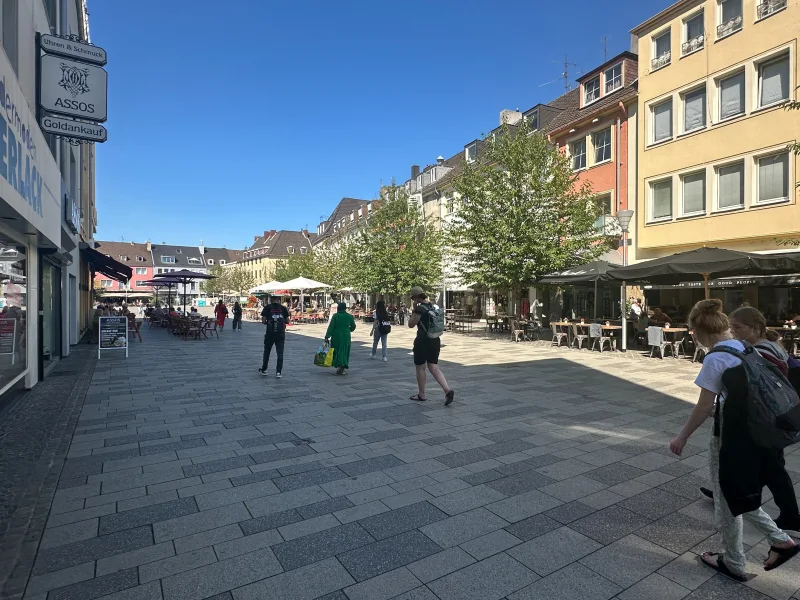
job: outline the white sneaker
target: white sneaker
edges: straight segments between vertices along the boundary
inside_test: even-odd
[[[376,357],[376,355],[375,354],[371,354],[370,357],[370,359],[374,360]]]
[[[382,356],[382,361],[384,362],[388,362],[388,359],[385,355],[383,358]]]
[[[276,372],[276,378],[280,379],[282,377],[281,372]]]

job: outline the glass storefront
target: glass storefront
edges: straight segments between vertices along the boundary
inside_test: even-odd
[[[28,311],[27,258],[24,247],[9,239],[0,236],[0,389],[2,390],[27,369],[27,327]]]
[[[45,368],[54,360],[60,357],[61,341],[61,269],[46,260],[42,260],[41,267],[41,281],[42,331],[41,349],[43,362]]]

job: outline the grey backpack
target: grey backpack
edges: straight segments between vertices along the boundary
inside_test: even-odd
[[[747,381],[747,419],[749,432],[753,440],[757,445],[768,448],[781,449],[800,441],[800,398],[792,385],[777,366],[760,355],[753,346],[742,342],[745,347],[743,352],[729,346],[716,345],[709,353],[722,352],[736,356],[742,361]]]

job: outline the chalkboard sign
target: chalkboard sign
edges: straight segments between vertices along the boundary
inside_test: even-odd
[[[15,347],[16,337],[16,319],[2,318],[0,321],[0,355],[12,354],[12,364],[14,364]]]
[[[126,358],[128,355],[128,319],[124,316],[114,316],[110,317],[99,317],[99,332],[98,359],[102,351],[113,350],[125,350]]]

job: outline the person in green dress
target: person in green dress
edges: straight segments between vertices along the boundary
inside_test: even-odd
[[[338,304],[336,315],[335,313],[331,319],[325,337],[326,342],[330,341],[330,346],[334,349],[333,362],[333,366],[337,368],[335,375],[343,375],[349,367],[349,360],[351,344],[351,332],[356,329],[355,321],[352,315],[347,312],[347,306],[343,301]]]

